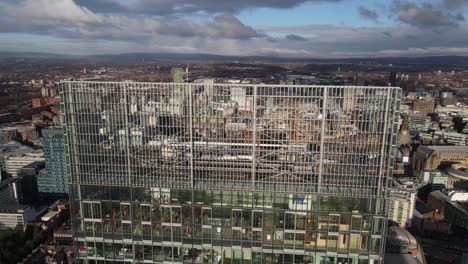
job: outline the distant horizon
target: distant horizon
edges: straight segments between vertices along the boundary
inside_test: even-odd
[[[357,58],[447,56],[468,56],[468,0],[391,0],[387,1],[371,0],[246,0],[230,1],[208,0],[198,1],[178,0],[4,0],[0,4],[0,49],[9,52],[40,52],[70,55],[96,55],[100,54],[149,53],[214,54],[224,56],[257,56],[299,58]]]
[[[77,54],[70,54],[47,52],[25,51],[26,52],[16,51],[8,51],[0,50],[0,59],[11,58],[19,58],[21,55],[28,59],[34,59],[40,57],[47,58],[47,56],[59,58],[67,58],[67,57],[79,59],[83,58],[104,57],[135,56],[155,56],[178,57],[205,56],[213,58],[218,57],[219,61],[224,58],[229,59],[255,59],[255,58],[268,60],[268,59],[290,61],[316,61],[365,60],[387,60],[410,59],[410,60],[438,58],[455,58],[466,59],[466,63],[468,64],[468,55],[424,55],[402,56],[372,56],[364,57],[360,56],[352,57],[292,57],[277,55],[226,55],[210,53],[183,53],[161,52],[136,52],[114,53]],[[165,59],[172,59],[170,58],[162,58]]]

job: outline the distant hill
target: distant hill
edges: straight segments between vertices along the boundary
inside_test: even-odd
[[[57,54],[51,53],[29,52],[1,52],[0,50],[0,59],[78,59],[82,58],[82,56],[70,55]]]
[[[57,59],[74,60],[97,61],[112,61],[116,62],[137,61],[245,61],[261,61],[284,62],[322,63],[343,63],[358,64],[362,63],[367,64],[390,64],[403,65],[420,64],[443,65],[453,65],[468,66],[468,56],[438,56],[416,57],[391,57],[369,58],[352,58],[330,59],[300,58],[291,58],[268,56],[228,56],[209,54],[191,54],[169,53],[133,53],[113,54],[91,55],[82,56],[76,55],[67,55],[48,53],[26,52],[0,52],[0,59]]]

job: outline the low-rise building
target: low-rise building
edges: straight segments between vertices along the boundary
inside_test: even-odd
[[[422,170],[420,173],[420,179],[421,183],[425,184],[429,184],[444,185],[446,188],[448,184],[448,176],[447,174],[437,170],[434,171],[430,170]]]
[[[2,127],[4,128],[0,128],[0,143],[3,144],[7,143],[17,137],[17,127]]]
[[[465,189],[464,186],[468,187],[468,164],[464,164],[458,163],[449,166],[445,168],[445,172],[448,176],[447,177],[447,185],[446,185],[448,189]]]
[[[446,143],[449,144],[460,146],[466,146],[467,144],[467,138],[468,138],[466,134],[459,133],[453,132],[444,132],[443,134],[443,138]]]
[[[441,235],[447,237],[451,233],[450,229],[451,225],[443,221],[443,215],[442,215],[422,202],[417,200],[415,206],[414,213],[412,221],[412,227],[417,229],[420,233],[426,236],[429,235],[436,235],[439,239]]]
[[[410,264],[425,264],[426,261],[423,250],[421,246],[415,237],[405,229],[398,226],[389,226],[387,230],[385,256],[384,255],[385,264],[401,263]]]
[[[35,151],[37,152],[33,152],[20,155],[13,156],[9,156],[4,158],[4,163],[5,169],[7,173],[14,177],[17,177],[21,169],[25,166],[37,161],[44,161],[44,155],[42,151]]]
[[[434,191],[429,194],[428,199],[428,206],[433,209],[438,213],[442,215],[444,220],[448,223],[464,229],[468,231],[468,195],[462,194],[456,192],[444,193],[440,191]]]
[[[448,164],[453,163],[468,163],[468,146],[449,146],[427,145],[422,145],[417,148],[413,155],[412,162],[412,167],[414,171],[418,174],[423,170],[434,170],[438,169],[440,165]]]
[[[451,224],[459,227],[464,229],[468,231],[468,203],[464,203],[452,201],[451,201],[446,204],[445,212],[444,216],[446,221]]]
[[[408,117],[409,121],[409,130],[411,134],[416,135],[420,133],[421,132],[425,132],[429,130],[431,122],[431,117],[424,113],[409,113]]]
[[[26,223],[34,221],[38,215],[38,211],[31,207],[26,205],[0,205],[0,229],[9,228],[14,228],[19,227],[24,229],[26,224]]]

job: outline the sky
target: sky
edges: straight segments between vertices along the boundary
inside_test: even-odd
[[[232,0],[0,0],[0,52],[42,52],[79,55],[141,52],[166,53],[201,53],[242,56],[272,56],[296,58],[394,57],[399,56],[468,55],[468,0]]]

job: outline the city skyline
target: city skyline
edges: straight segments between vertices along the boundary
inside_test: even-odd
[[[183,0],[174,1],[116,0],[25,0],[17,1],[7,0],[0,3],[0,51],[13,52],[37,51],[70,54],[89,54],[143,52],[184,53],[206,53],[222,55],[249,56],[255,55],[300,58],[383,57],[398,56],[461,55],[468,55],[468,25],[465,20],[468,2],[463,0],[406,1],[397,0],[385,2],[373,0],[359,1],[333,0],[246,1],[224,2],[206,0],[194,2]]]

